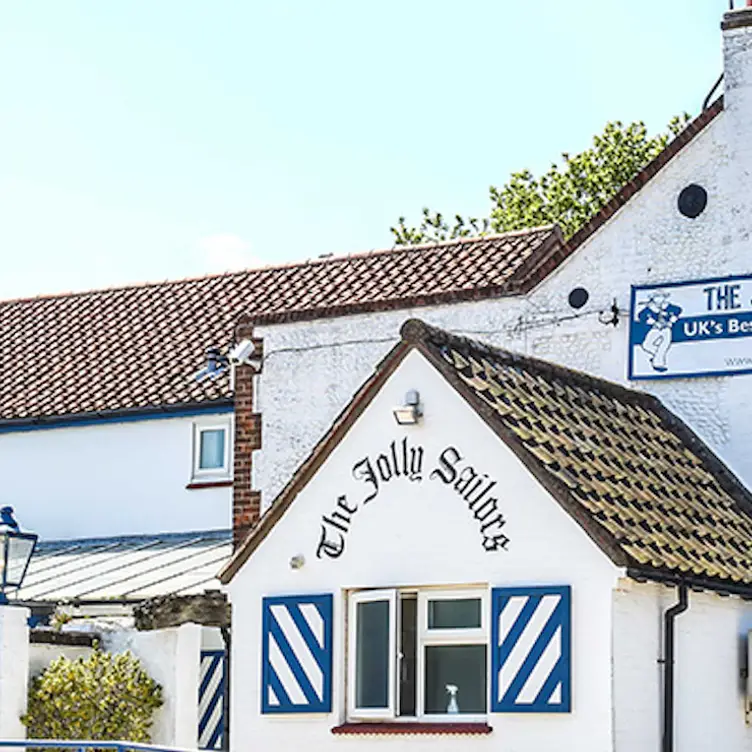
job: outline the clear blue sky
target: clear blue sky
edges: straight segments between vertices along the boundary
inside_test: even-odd
[[[416,219],[423,204],[449,212],[487,213],[489,184],[502,184],[513,169],[545,169],[561,152],[581,150],[608,119],[644,119],[652,132],[663,128],[671,116],[686,110],[694,115],[721,69],[719,22],[728,0],[307,0],[34,0],[3,3],[0,9],[0,298],[197,275],[237,264],[273,263],[391,246],[389,227],[401,213]]]

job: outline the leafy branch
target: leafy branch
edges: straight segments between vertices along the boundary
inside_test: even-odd
[[[672,119],[664,132],[651,137],[642,121],[626,125],[619,121],[608,123],[601,134],[594,136],[592,146],[577,155],[562,154],[562,165],[554,163],[546,173],[537,177],[528,170],[513,173],[507,183],[500,188],[491,186],[488,192],[492,204],[487,218],[454,216],[451,220],[440,212],[423,208],[421,222],[414,226],[408,225],[404,216],[390,229],[398,246],[437,242],[516,230],[557,223],[568,238],[585,224],[624,186],[665,148],[669,142],[681,132],[689,120],[687,113]]]

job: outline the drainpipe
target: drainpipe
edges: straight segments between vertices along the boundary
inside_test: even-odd
[[[675,653],[675,618],[688,609],[688,592],[686,584],[679,584],[678,589],[679,601],[664,612],[664,702],[662,752],[673,752],[674,748],[674,675]]]

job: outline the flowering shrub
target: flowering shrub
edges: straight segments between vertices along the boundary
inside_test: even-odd
[[[150,742],[154,711],[163,704],[161,686],[148,676],[138,659],[129,652],[121,654],[110,654],[97,649],[88,656],[72,660],[62,656],[56,659],[38,676],[32,680],[29,692],[27,713],[20,718],[27,727],[29,738],[53,739],[125,740],[146,743]]]

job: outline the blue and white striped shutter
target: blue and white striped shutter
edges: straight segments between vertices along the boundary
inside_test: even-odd
[[[199,750],[220,750],[224,748],[225,699],[226,665],[226,654],[224,650],[201,651],[199,697]]]
[[[544,713],[571,712],[571,589],[567,586],[557,587],[527,587],[493,589],[492,594],[492,657],[491,706],[492,712],[527,712]]]
[[[262,713],[307,713],[330,712],[332,700],[332,637],[333,595],[302,596],[269,597],[263,599],[262,634]]]

